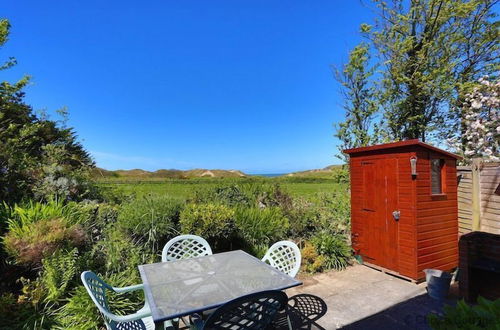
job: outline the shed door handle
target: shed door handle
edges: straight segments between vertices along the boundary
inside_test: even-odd
[[[396,210],[392,212],[393,217],[397,222],[400,218],[400,211],[398,210]]]

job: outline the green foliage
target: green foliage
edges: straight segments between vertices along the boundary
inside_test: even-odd
[[[16,299],[15,294],[8,294],[0,295],[0,319],[0,329],[21,329],[25,330],[38,329],[49,329],[54,325],[51,320],[38,310],[30,303],[20,302]]]
[[[377,142],[379,136],[378,125],[373,123],[374,116],[378,109],[379,105],[376,98],[376,89],[370,81],[375,71],[376,67],[370,67],[370,60],[369,45],[363,42],[352,50],[350,54],[348,63],[344,65],[343,70],[336,70],[336,77],[342,87],[344,102],[344,108],[346,112],[345,121],[336,125],[336,132],[335,136],[342,142],[338,147],[340,154],[339,158],[346,160],[342,153],[343,149],[365,146]]]
[[[54,327],[60,329],[95,329],[102,328],[103,322],[98,312],[97,308],[91,299],[83,285],[78,285],[66,301],[63,306],[56,311],[54,318],[58,326]],[[115,294],[111,292],[106,293],[113,313],[120,315],[132,314],[142,307],[144,303],[144,297],[140,289],[139,291],[123,294]],[[139,280],[136,272],[126,271],[103,276],[103,279],[111,285],[117,287],[129,286],[138,282]]]
[[[234,223],[235,215],[235,211],[226,205],[210,203],[204,204],[191,204],[186,204],[186,206],[180,215],[180,220],[181,232],[185,234],[193,234],[201,236],[217,245],[223,244],[227,244],[229,238],[233,236],[235,227]]]
[[[302,258],[302,263],[301,268],[306,272],[310,273],[314,273],[322,271],[325,269],[325,256],[319,255],[314,246],[310,242],[306,242],[304,247],[301,252]]]
[[[78,251],[76,248],[68,252],[64,251],[58,251],[51,256],[42,260],[43,272],[40,280],[45,290],[45,301],[55,303],[59,301],[66,293],[66,291],[70,283],[76,279],[78,270]]]
[[[195,203],[209,203],[211,202],[220,203],[232,206],[239,205],[249,205],[250,201],[249,196],[245,193],[240,185],[232,184],[226,185],[221,185],[204,189],[196,190],[193,195],[189,200],[190,202]]]
[[[492,302],[479,296],[478,300],[478,304],[474,306],[469,305],[462,300],[457,302],[457,306],[444,306],[444,316],[440,317],[435,314],[430,314],[428,317],[428,321],[431,327],[436,330],[457,329],[496,329],[500,328],[500,298]]]
[[[150,248],[151,251],[157,251],[175,232],[175,228],[179,218],[179,214],[182,207],[182,203],[175,199],[169,198],[165,196],[154,195],[152,196],[146,196],[135,199],[125,203],[120,207],[117,223],[119,227],[124,229],[133,237]]]
[[[60,111],[63,117],[61,122],[50,120],[43,116],[37,116],[31,107],[24,102],[24,95],[23,88],[29,83],[29,77],[25,76],[18,81],[12,84],[6,81],[0,82],[0,199],[11,203],[34,197],[43,199],[60,198],[81,200],[92,196],[96,191],[86,175],[94,164],[90,156],[78,141],[73,129],[65,126],[66,116],[66,111]],[[0,48],[8,39],[10,24],[3,18],[0,22]],[[12,67],[16,62],[14,58],[10,58],[6,63],[0,65],[0,71]]]
[[[8,221],[8,231],[3,240],[4,247],[6,252],[15,259],[17,263],[25,265],[40,265],[42,259],[62,248],[68,248],[82,245],[86,238],[81,224],[88,220],[88,210],[76,203],[70,203],[65,205],[54,201],[46,204],[29,202],[26,207],[15,205],[11,211],[11,217]]]
[[[319,229],[325,229],[326,231],[344,233],[350,230],[350,197],[348,191],[347,190],[330,193],[321,193],[316,196],[315,200],[315,227]]]
[[[239,207],[235,213],[235,222],[237,231],[249,246],[252,247],[257,254],[260,254],[261,246],[268,246],[273,243],[282,239],[285,237],[289,227],[289,221],[281,209],[277,207],[259,208],[251,208]]]
[[[91,259],[98,260],[98,264],[103,264],[103,271],[107,273],[116,273],[124,271],[128,269],[135,269],[138,265],[154,261],[150,255],[151,252],[143,250],[140,244],[138,244],[123,230],[111,225],[106,228],[103,232],[103,238],[96,243],[92,250]],[[94,268],[93,271],[100,271]]]
[[[361,145],[366,134],[376,138],[379,133],[382,140],[400,140],[417,138],[439,142],[464,130],[462,123],[464,119],[460,109],[466,95],[481,76],[498,76],[499,63],[498,22],[495,0],[424,0],[420,1],[398,0],[391,1],[373,0],[376,17],[374,24],[362,24],[361,31],[366,40],[351,52],[350,60],[344,71],[342,83],[345,88],[345,101],[348,109],[345,123],[341,124],[337,133],[345,145]],[[373,125],[362,126],[356,123],[368,120],[373,108],[382,112],[375,116]],[[378,69],[369,80],[373,69],[369,68],[368,64],[374,64]],[[355,117],[364,113],[368,117]]]
[[[97,309],[83,285],[79,285],[65,301],[61,308],[58,309],[54,317],[58,325],[56,328],[61,329],[99,329],[103,322]]]
[[[324,261],[323,266],[327,269],[333,269],[340,270],[346,268],[349,263],[352,256],[351,248],[347,241],[345,236],[340,234],[332,234],[324,232],[320,232],[311,239],[312,244],[319,255],[324,257]]]
[[[340,167],[335,169],[333,172],[332,179],[338,183],[343,184],[349,184],[350,180],[350,176],[349,169],[347,165],[344,165]]]
[[[293,207],[286,212],[286,214],[290,221],[290,236],[297,238],[308,238],[316,232],[321,230],[338,233],[346,233],[350,228],[350,206],[349,195],[346,190],[330,193],[319,193],[309,199],[301,198],[297,198],[293,200]]]

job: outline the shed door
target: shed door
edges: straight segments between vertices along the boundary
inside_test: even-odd
[[[398,221],[393,218],[393,211],[398,210],[398,159],[376,159],[362,162],[363,188],[363,192],[362,211],[368,231],[365,240],[367,244],[366,249],[364,253],[368,262],[396,271],[398,271]]]

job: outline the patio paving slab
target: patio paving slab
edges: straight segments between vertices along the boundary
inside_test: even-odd
[[[300,278],[304,283],[304,285],[286,290],[289,297],[297,295],[311,295],[319,297],[326,303],[326,314],[315,320],[312,327],[307,326],[304,328],[333,329],[343,328],[348,329],[428,329],[425,316],[430,313],[441,313],[444,304],[427,296],[425,283],[417,284],[389,275],[362,265],[356,265],[339,272],[334,271],[313,276],[304,276]],[[454,300],[448,300],[444,302],[454,304]]]

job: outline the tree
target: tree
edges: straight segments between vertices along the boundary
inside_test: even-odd
[[[463,135],[460,139],[454,138],[449,141],[459,150],[463,144],[463,155],[467,162],[474,158],[481,158],[486,161],[500,161],[500,80],[491,82],[485,77],[479,80],[479,84],[475,87],[471,93],[467,94],[461,107],[461,111],[464,115],[464,122],[465,130]],[[466,142],[462,143],[464,139]]]
[[[498,21],[494,8],[498,0],[372,0],[376,7],[376,17],[374,25],[362,24],[363,35],[374,53],[373,58],[379,64],[380,82],[372,82],[378,92],[377,106],[381,111],[381,132],[386,134],[385,138],[391,140],[418,139],[437,142],[463,133],[466,129],[459,106],[479,78],[485,75],[493,76],[498,72],[499,64]]]
[[[373,30],[366,35],[372,41],[380,60],[384,63],[381,104],[386,108],[385,116],[390,133],[396,139],[420,138],[424,141],[434,134],[441,136],[449,136],[460,122],[449,112],[461,96],[466,86],[483,75],[492,73],[495,63],[498,63],[498,22],[491,22],[496,17],[492,8],[496,1],[484,0],[410,0],[412,1],[393,0],[391,5],[381,0],[374,0],[381,12]]]
[[[378,109],[373,86],[370,85],[370,78],[374,75],[375,68],[369,66],[370,56],[367,44],[361,43],[352,50],[350,54],[348,63],[344,65],[343,69],[335,72],[336,77],[341,86],[344,99],[345,121],[336,125],[336,131],[335,136],[342,141],[338,148],[342,153],[342,150],[355,147],[365,146],[377,141],[378,131],[378,127],[373,124],[373,118]],[[343,159],[341,155],[339,158]]]
[[[90,193],[92,187],[87,178],[87,172],[93,165],[92,159],[79,142],[72,128],[67,127],[59,122],[35,115],[33,109],[22,101],[25,95],[23,89],[29,81],[30,77],[26,76],[12,84],[6,81],[0,82],[0,199],[9,202],[16,202],[26,198],[35,197],[41,199],[55,196],[65,198],[83,198]],[[10,25],[8,20],[2,19],[0,23],[0,47],[4,45],[8,40]],[[0,72],[9,68],[16,64],[15,58],[10,58],[7,62],[0,66]]]

